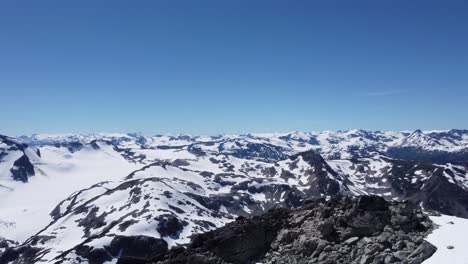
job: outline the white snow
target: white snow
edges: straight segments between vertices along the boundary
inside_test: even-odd
[[[467,237],[468,233],[468,219],[465,219],[452,216],[443,215],[441,216],[431,216],[430,219],[436,224],[440,226],[432,232],[427,238],[426,240],[436,246],[437,250],[432,257],[425,261],[424,264],[442,264],[446,263],[451,264],[468,264],[468,241]],[[453,246],[453,249],[448,249],[447,246]]]
[[[14,228],[0,228],[0,233],[6,238],[21,242],[41,229],[51,221],[49,214],[60,202],[76,191],[86,188],[98,182],[112,180],[121,179],[142,166],[127,162],[122,156],[103,144],[101,150],[86,149],[70,154],[65,148],[46,147],[42,148],[42,162],[34,165],[43,173],[38,173],[34,176],[29,178],[29,182],[25,184],[13,181],[9,181],[7,185],[15,190],[2,194],[0,201],[0,221],[15,223]]]

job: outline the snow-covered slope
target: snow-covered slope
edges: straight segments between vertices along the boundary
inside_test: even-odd
[[[29,177],[35,175],[35,169],[32,163],[40,161],[40,153],[37,148],[33,148],[13,138],[0,135],[0,188],[7,189],[11,188],[11,181],[14,180],[23,182],[27,182]]]
[[[427,238],[428,241],[437,247],[437,250],[431,258],[424,262],[424,264],[438,264],[443,263],[460,264],[464,264],[468,263],[468,254],[466,249],[467,241],[466,233],[468,235],[468,219],[459,218],[452,216],[442,215],[440,216],[431,216],[431,220],[439,227],[432,232]]]
[[[2,185],[8,187],[0,191],[0,221],[9,225],[0,225],[0,232],[4,237],[17,241],[23,241],[46,225],[51,221],[49,214],[57,204],[73,192],[86,188],[98,182],[122,178],[141,166],[127,161],[121,154],[115,151],[113,146],[103,143],[96,143],[92,145],[83,145],[79,151],[71,151],[67,148],[61,147],[45,146],[40,148],[42,158],[31,159],[36,174],[29,177],[27,183],[20,182],[9,179]],[[2,175],[2,178],[8,178],[8,175]]]
[[[116,258],[109,247],[116,244],[116,238],[142,236],[156,239],[155,243],[170,247],[187,242],[192,234],[207,231],[225,224],[237,217],[260,214],[273,207],[297,207],[309,198],[320,197],[328,198],[337,195],[378,195],[390,200],[411,200],[426,209],[468,218],[468,130],[393,132],[350,130],[334,132],[328,131],[306,133],[302,132],[262,134],[205,136],[179,135],[144,136],[139,134],[43,135],[23,136],[19,138],[0,137],[0,235],[9,241],[10,249],[16,242],[22,245],[13,250],[26,251],[14,263],[54,262],[58,260],[73,264],[96,255],[108,260]]]

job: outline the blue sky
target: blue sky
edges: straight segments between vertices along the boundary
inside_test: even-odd
[[[0,6],[0,96],[1,103],[0,133],[15,135],[29,133],[100,132],[187,133],[204,134],[288,131],[333,130],[359,128],[377,130],[468,128],[468,1],[262,1],[144,1],[48,1],[25,1],[1,1]]]

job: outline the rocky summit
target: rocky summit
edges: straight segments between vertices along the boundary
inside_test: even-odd
[[[345,197],[336,197],[329,200],[319,199],[307,201],[305,205],[298,209],[279,208],[270,210],[264,215],[251,218],[241,217],[221,228],[202,234],[195,235],[187,248],[177,247],[162,254],[160,249],[166,249],[163,245],[154,251],[154,257],[145,259],[140,256],[127,256],[119,259],[118,264],[174,264],[191,263],[195,264],[254,263],[313,263],[322,264],[342,263],[371,264],[403,263],[418,264],[429,258],[437,249],[423,238],[432,230],[433,224],[425,214],[415,205],[409,202],[389,202],[378,196],[362,196],[357,198]]]

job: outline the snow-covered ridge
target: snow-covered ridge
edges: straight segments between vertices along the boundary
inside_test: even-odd
[[[49,145],[76,142],[89,143],[95,140],[102,140],[111,142],[115,144],[129,147],[137,145],[150,148],[155,147],[172,147],[196,145],[203,149],[212,150],[216,147],[218,151],[236,148],[239,149],[246,148],[246,144],[267,144],[284,149],[288,152],[297,152],[312,149],[319,150],[324,157],[333,157],[338,155],[342,158],[360,150],[386,152],[389,148],[412,147],[428,151],[438,151],[453,152],[468,151],[468,130],[453,129],[449,130],[423,131],[419,130],[413,131],[369,131],[354,129],[355,130],[338,131],[302,132],[234,135],[201,136],[187,135],[164,135],[146,136],[136,133],[121,134],[115,133],[80,134],[38,134],[30,136],[22,136],[17,139],[33,146]]]
[[[208,136],[181,135],[101,134],[32,135],[16,138],[0,137],[0,235],[42,253],[34,255],[46,263],[58,258],[72,264],[85,255],[108,246],[116,236],[134,236],[143,235],[162,240],[169,246],[185,243],[191,234],[213,229],[239,216],[260,214],[273,207],[296,207],[306,199],[320,197],[328,198],[337,195],[378,195],[390,200],[412,200],[427,209],[468,218],[468,130],[383,132],[377,131],[351,130],[334,132],[330,131]],[[13,177],[12,171],[20,171],[21,178]],[[178,227],[174,230],[165,230],[166,225]],[[115,221],[127,223],[122,228]]]

